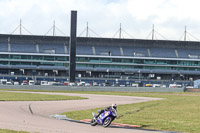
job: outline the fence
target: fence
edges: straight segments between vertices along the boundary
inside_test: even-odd
[[[42,85],[9,85],[0,85],[0,89],[19,89],[36,90],[51,90],[68,91],[103,91],[120,92],[184,92],[185,89],[183,88],[168,88],[150,87],[102,87],[98,86],[92,87],[74,86],[54,86],[46,85],[48,86]]]

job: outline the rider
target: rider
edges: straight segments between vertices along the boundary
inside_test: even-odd
[[[103,111],[102,109],[96,117],[97,119],[100,115],[101,114],[105,111],[108,111],[112,109],[113,107],[117,112],[117,105],[115,104],[111,104],[113,105],[106,107]]]

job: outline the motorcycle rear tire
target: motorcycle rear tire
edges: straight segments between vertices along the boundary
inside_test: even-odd
[[[103,123],[103,127],[108,127],[111,123],[113,119],[111,118],[113,117],[109,117],[108,120],[106,117]]]
[[[98,124],[96,120],[97,119],[92,118],[94,119],[91,119],[91,123],[90,121],[91,126],[96,126]]]

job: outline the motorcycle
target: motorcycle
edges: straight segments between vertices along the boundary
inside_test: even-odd
[[[102,127],[108,127],[111,123],[117,116],[117,111],[113,108],[107,111],[104,110],[104,112],[102,114],[101,113],[97,119],[96,116],[94,112],[92,112],[93,118],[91,120],[91,126],[96,126],[97,124],[102,125],[104,126]],[[99,114],[99,111],[98,112]]]

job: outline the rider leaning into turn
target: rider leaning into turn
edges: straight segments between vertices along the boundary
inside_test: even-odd
[[[101,114],[105,111],[108,111],[112,109],[113,107],[117,112],[117,105],[115,104],[111,104],[113,105],[106,107],[103,111],[102,109],[96,117],[97,119],[100,115]]]

